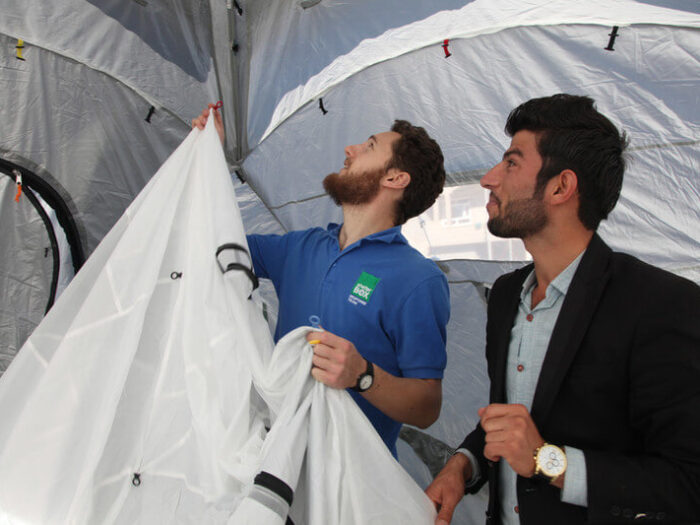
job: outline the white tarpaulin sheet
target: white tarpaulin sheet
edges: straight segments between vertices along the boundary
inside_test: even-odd
[[[217,247],[233,243],[246,247],[240,215],[218,137],[210,124],[203,132],[193,131],[156,174],[97,249],[36,330],[0,381],[0,524],[217,523],[285,523],[287,513],[296,524],[433,523],[435,513],[429,500],[390,454],[365,417],[346,392],[328,389],[310,377],[311,347],[305,342],[305,327],[288,334],[275,350],[264,318],[250,296],[253,282],[243,270],[221,271],[233,263],[250,264],[240,250],[226,250],[217,258]],[[291,493],[275,490],[279,484]]]

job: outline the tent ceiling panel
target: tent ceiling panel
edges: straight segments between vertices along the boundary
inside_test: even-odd
[[[30,0],[22,2],[4,2],[3,15],[0,19],[0,33],[15,38],[23,38],[26,46],[38,46],[112,76],[132,88],[157,107],[165,107],[187,121],[192,118],[194,109],[204,107],[206,103],[217,99],[218,92],[212,58],[210,19],[208,2],[192,2],[188,0],[150,0],[142,4],[132,1],[110,0],[106,1],[64,0],[60,2],[45,2],[38,0]]]
[[[632,150],[628,156],[629,174],[625,179],[620,200],[609,220],[601,223],[600,232],[604,239],[615,248],[632,253],[648,261],[700,283],[700,237],[698,233],[700,229],[700,182],[697,177],[700,172],[700,140],[689,144],[664,147]]]
[[[39,48],[27,48],[24,53],[25,61],[17,68],[0,68],[0,89],[11,104],[0,105],[0,116],[5,124],[0,139],[0,152],[9,160],[21,165],[30,162],[51,173],[77,211],[76,220],[84,227],[86,253],[90,253],[155,171],[188,131],[188,126],[168,112],[156,111],[149,122],[144,121],[150,104],[125,85],[102,73]],[[0,42],[6,49],[13,45],[8,37],[0,35]]]
[[[468,0],[442,0],[438,3],[421,0],[356,0],[352,2],[324,1],[308,9],[303,9],[298,1],[257,0],[247,2],[245,13],[247,22],[248,46],[251,51],[250,64],[250,85],[252,89],[248,97],[248,141],[252,147],[260,140],[271,121],[273,111],[285,94],[304,85],[340,57],[350,53],[364,41],[375,39],[394,28],[409,25],[432,15],[435,11],[457,9],[463,6]],[[403,42],[411,50],[413,42],[412,37]]]
[[[599,108],[630,134],[632,148],[651,147],[672,143],[697,141],[700,120],[696,94],[700,91],[698,72],[700,34],[699,30],[646,24],[622,28],[613,52],[605,50],[611,31],[596,25],[520,27],[451,42],[451,58],[445,59],[440,45],[423,48],[362,70],[323,94],[325,115],[316,101],[305,104],[253,150],[244,163],[247,175],[265,203],[276,211],[286,229],[314,226],[338,218],[337,210],[328,207],[328,199],[313,198],[323,194],[321,178],[342,166],[344,146],[365,140],[373,132],[389,128],[394,118],[405,118],[425,127],[444,148],[447,173],[483,172],[499,160],[509,140],[502,130],[509,110],[528,98],[561,92],[588,94],[598,101]],[[685,146],[682,154],[677,148],[656,148],[659,160],[672,172],[687,170],[697,146]],[[659,243],[634,246],[635,253],[656,264],[668,263],[668,253],[679,254],[674,238]],[[691,204],[684,205],[675,216],[661,217],[676,231],[700,231],[700,219]],[[652,167],[630,164],[624,194],[635,185],[645,189],[656,175]],[[633,249],[622,233],[607,238],[618,248]],[[698,194],[698,182],[688,179],[688,196]],[[613,218],[630,212],[622,206],[613,213]],[[650,229],[659,233],[658,220],[651,218]],[[684,248],[696,252],[697,244]],[[687,230],[689,221],[695,228]]]
[[[316,50],[324,47],[322,41],[313,40],[320,26],[328,25],[335,29],[334,38],[327,41],[353,42],[353,38],[345,38],[343,34],[357,31],[358,25],[322,18],[324,12],[328,18],[339,8],[334,4],[318,15],[319,19],[305,20],[311,25],[299,34],[303,39],[311,35],[314,46],[306,44],[303,68],[297,60],[286,66],[272,67],[266,62],[283,53],[282,48],[290,38],[292,24],[274,28],[284,35],[274,51],[252,55],[250,65],[250,91],[261,95],[249,98],[248,141],[251,146],[268,136],[277,126],[301,107],[358,72],[373,65],[429,45],[439,46],[445,39],[464,39],[517,27],[556,26],[571,24],[595,24],[607,27],[637,24],[654,24],[687,27],[700,27],[700,16],[691,16],[686,12],[637,3],[631,0],[620,0],[613,3],[601,0],[582,3],[559,0],[555,2],[525,3],[515,0],[475,0],[454,11],[442,5],[434,4],[435,14],[414,22],[406,20],[403,26],[393,23],[391,11],[378,7],[364,20],[392,20],[384,32],[374,37],[367,36],[346,54],[342,45],[336,50],[336,58],[327,65],[326,52]],[[283,87],[295,86],[280,98],[281,87],[265,87],[276,83],[280,72],[289,71],[293,79],[281,82]],[[258,134],[270,111],[254,116],[250,112],[275,106],[263,135]],[[264,68],[268,68],[275,81],[265,77]],[[262,28],[258,34],[271,35],[268,31]],[[270,15],[268,20],[274,20],[276,16]],[[303,80],[303,75],[313,75]],[[313,74],[320,66],[324,68]],[[266,47],[256,42],[261,49]]]

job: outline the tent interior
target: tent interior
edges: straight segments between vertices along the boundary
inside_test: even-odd
[[[0,0],[0,87],[2,127],[0,134],[0,375],[90,255],[157,170],[190,132],[190,121],[210,102],[222,101],[227,143],[223,147],[247,233],[278,233],[341,221],[340,211],[323,191],[321,179],[342,166],[344,146],[357,143],[400,118],[424,127],[444,149],[447,184],[436,205],[402,227],[411,244],[437,262],[449,280],[452,312],[448,330],[448,363],[443,384],[443,407],[439,420],[425,431],[406,427],[399,442],[399,461],[422,488],[428,484],[442,460],[476,423],[476,409],[486,403],[489,388],[483,352],[487,289],[499,275],[524,264],[529,258],[520,241],[493,238],[486,229],[485,193],[478,179],[499,160],[509,140],[502,128],[509,110],[530,98],[564,92],[587,95],[629,136],[628,166],[619,204],[598,231],[609,246],[700,283],[700,6],[695,0],[471,0],[356,0],[350,3],[334,0],[62,0],[53,2]],[[462,501],[454,523],[481,523],[485,504],[485,494]],[[276,301],[271,284],[262,282],[261,291],[274,328]]]

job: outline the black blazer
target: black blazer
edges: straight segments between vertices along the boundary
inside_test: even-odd
[[[700,286],[626,255],[614,252],[595,234],[571,282],[552,334],[534,396],[531,415],[543,438],[552,444],[573,446],[584,451],[587,471],[588,508],[560,502],[560,490],[539,480],[517,477],[519,515],[522,524],[622,523],[637,520],[657,523],[700,522]],[[505,369],[511,330],[517,311],[522,284],[531,270],[531,265],[498,278],[489,296],[486,346],[491,402],[505,403]],[[500,524],[497,467],[483,457],[484,433],[479,425],[460,446],[468,449],[477,457],[483,477],[469,492],[476,492],[488,479],[490,496],[487,524]]]

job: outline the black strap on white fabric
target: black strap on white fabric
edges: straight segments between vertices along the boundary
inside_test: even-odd
[[[265,471],[261,471],[256,476],[254,480],[254,485],[248,496],[250,498],[279,515],[281,519],[285,520],[286,525],[294,525],[288,514],[293,500],[293,491],[290,486],[281,479]]]
[[[258,289],[259,281],[252,268],[252,260],[247,250],[239,244],[235,243],[227,243],[219,247],[216,252],[217,261],[222,272],[225,273],[231,270],[237,270],[243,272],[250,280],[253,286],[252,290]],[[227,250],[231,250],[244,253],[250,263],[249,262],[249,267],[239,262],[228,262],[225,267],[221,260],[220,255]]]
[[[267,488],[282,498],[290,507],[293,500],[293,491],[290,486],[286,484],[283,480],[265,471],[261,471],[256,476],[253,484]]]

